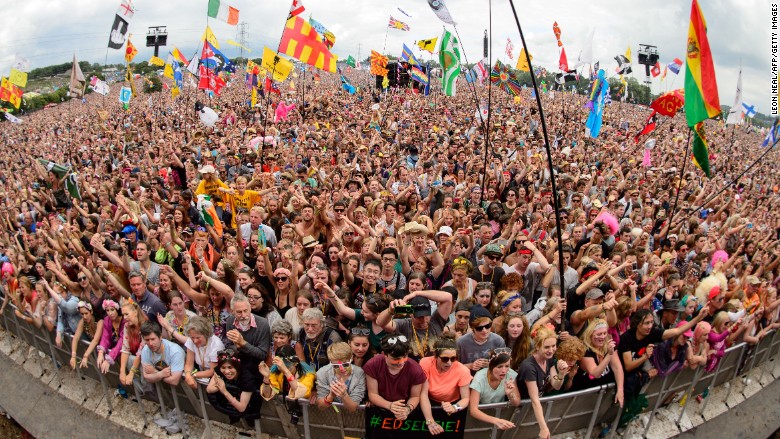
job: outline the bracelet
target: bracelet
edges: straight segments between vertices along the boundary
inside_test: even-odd
[[[137,369],[133,367],[130,368],[130,373],[134,374],[138,372],[138,369]]]
[[[431,419],[426,419],[425,423],[427,424],[425,425],[431,425],[436,423],[435,420]]]
[[[290,382],[296,381],[295,380],[295,376],[291,374],[288,378],[287,376],[287,381]]]

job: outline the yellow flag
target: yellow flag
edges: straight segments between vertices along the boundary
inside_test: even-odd
[[[626,51],[625,56],[627,58],[630,63],[631,61],[631,51],[630,46],[628,46]]]
[[[216,37],[212,31],[209,26],[207,26],[200,40],[202,41],[207,40],[214,48],[219,49],[220,47],[218,41]]]
[[[520,54],[518,55],[518,59],[516,67],[517,70],[526,71],[530,71],[530,67],[527,59],[526,56],[525,48],[522,48]],[[532,61],[533,57],[534,56],[530,56],[529,57]]]
[[[126,43],[126,49],[125,58],[127,63],[130,63],[136,55],[139,52],[131,42],[129,36]]]
[[[439,37],[435,37],[430,39],[424,40],[419,40],[418,39],[417,44],[420,49],[425,50],[431,53],[433,53],[435,49],[438,38]]]
[[[262,67],[268,71],[273,73],[272,80],[279,82],[283,82],[290,74],[293,68],[293,63],[290,61],[281,57],[275,52],[267,47],[264,47],[262,61]]]
[[[388,88],[389,86],[389,80],[388,76],[384,76],[382,83],[382,87],[384,88]]]
[[[244,49],[245,50],[250,53],[251,53],[251,49],[231,39],[229,39],[228,41],[227,39],[227,44]]]
[[[289,86],[291,90],[295,90],[295,85],[293,81],[291,79]]]
[[[148,62],[148,64],[162,67],[163,66],[165,65],[165,61],[161,58],[154,56],[152,56]]]
[[[24,72],[11,68],[9,77],[9,81],[13,84],[23,88],[26,86],[28,74]]]
[[[163,75],[164,76],[170,79],[174,79],[173,70],[171,65],[169,64],[165,64]]]
[[[251,100],[251,107],[253,108],[256,106],[257,102],[257,87],[253,87],[252,89]]]
[[[174,85],[171,89],[171,95],[172,99],[175,99],[180,93],[180,89],[176,86]]]

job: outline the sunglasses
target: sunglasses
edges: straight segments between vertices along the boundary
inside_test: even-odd
[[[485,255],[485,258],[492,260],[497,260],[501,259],[501,257],[496,255]]]
[[[365,328],[356,327],[351,329],[351,334],[356,335],[361,335],[366,336],[370,335],[370,330],[367,328]]]
[[[344,211],[344,209],[334,209],[334,212],[337,213],[343,213]]]
[[[78,282],[79,281],[87,280],[87,277],[83,276],[79,276],[78,278]]]
[[[403,335],[399,335],[399,336],[389,338],[387,341],[388,344],[393,345],[394,345],[399,342],[405,343],[409,340]]]
[[[448,356],[450,357],[444,356],[440,356],[438,357],[442,362],[447,363],[457,361],[457,357],[455,356]]]
[[[352,236],[356,233],[352,232],[345,232],[344,231],[343,236]]]
[[[475,332],[480,332],[487,329],[491,328],[492,324],[492,322],[489,323],[484,325],[478,326],[477,325],[474,329]]]
[[[289,277],[283,276],[273,278],[278,282],[283,281],[287,281]]]

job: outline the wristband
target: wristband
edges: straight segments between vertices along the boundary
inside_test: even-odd
[[[293,375],[289,375],[291,376],[287,377],[287,381],[290,382],[296,381],[295,380],[295,376]]]
[[[138,371],[139,370],[133,367],[131,367],[129,372],[133,374],[137,373]]]

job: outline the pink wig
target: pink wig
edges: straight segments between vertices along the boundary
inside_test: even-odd
[[[715,251],[711,259],[711,265],[714,266],[719,262],[723,262],[725,263],[729,258],[729,256],[727,252],[722,250],[719,250]]]
[[[695,326],[694,333],[694,339],[699,339],[699,337],[703,334],[709,334],[711,331],[711,325],[707,322],[701,321]]]
[[[603,211],[596,216],[596,221],[600,220],[608,227],[610,232],[610,236],[614,236],[619,230],[619,223],[616,217],[610,213]]]

